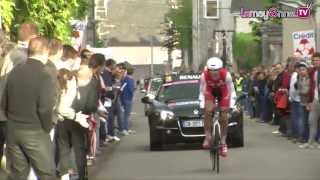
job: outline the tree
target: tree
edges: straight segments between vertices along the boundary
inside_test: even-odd
[[[35,22],[38,26],[40,30],[41,35],[50,38],[58,38],[69,43],[72,29],[70,23],[70,19],[81,19],[85,17],[89,5],[88,0],[29,0],[1,0],[13,4],[15,8],[10,11],[12,12],[7,12],[8,16],[10,13],[14,15],[11,23],[10,20],[10,16],[4,17],[5,26],[10,27],[6,29],[6,30],[14,40],[17,34],[17,29],[20,24],[25,21],[30,21]],[[8,11],[11,10],[7,7],[7,11]]]
[[[164,41],[162,42],[162,46],[168,49],[168,62],[169,68],[171,71],[172,67],[172,52],[176,49],[178,48],[179,42],[178,36],[178,32],[175,26],[172,21],[170,21],[167,17],[164,24],[165,26],[163,33],[162,33],[165,37]]]
[[[233,46],[233,50],[234,56],[237,61],[239,68],[244,69],[250,69],[254,67],[260,63],[261,59],[261,53],[262,55],[261,48],[261,43],[259,37],[251,33],[237,33],[234,37]]]
[[[188,56],[190,60],[192,57],[192,0],[178,0],[177,4],[178,8],[170,10],[167,16],[170,21],[172,21],[177,33],[174,33],[175,38],[176,38],[178,43],[175,44],[175,48],[180,48],[178,49],[184,50],[184,49],[188,50]]]

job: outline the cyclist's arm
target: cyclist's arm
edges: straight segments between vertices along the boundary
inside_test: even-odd
[[[236,98],[236,94],[235,90],[234,85],[231,74],[228,71],[226,78],[226,86],[227,84],[228,91],[230,98],[230,108],[233,108],[235,105]]]
[[[205,99],[204,95],[206,86],[206,82],[205,80],[204,73],[202,73],[200,79],[199,95],[199,98],[198,98],[200,102],[200,108],[203,109],[205,105]]]

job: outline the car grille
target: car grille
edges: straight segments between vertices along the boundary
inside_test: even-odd
[[[183,125],[185,120],[186,121],[204,121],[198,117],[196,118],[180,118],[179,121],[179,128],[183,136],[184,135],[190,136],[195,135],[203,135],[204,133],[204,128],[202,127],[184,127]]]

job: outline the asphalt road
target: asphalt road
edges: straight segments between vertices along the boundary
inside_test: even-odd
[[[227,158],[223,158],[221,162],[221,173],[217,174],[211,171],[211,165],[208,152],[203,150],[199,149],[199,144],[172,146],[163,151],[150,152],[148,145],[149,140],[147,119],[143,114],[143,107],[139,100],[142,94],[137,94],[132,116],[132,128],[138,132],[129,136],[123,137],[119,143],[111,144],[102,150],[102,152],[94,166],[90,167],[89,172],[89,180],[192,180],[205,180],[209,179],[222,180],[320,180],[320,149],[299,149],[297,145],[280,136],[272,134],[276,127],[265,124],[261,124],[245,118],[245,147],[242,148],[230,149]],[[4,179],[4,175],[0,173],[0,180]]]
[[[105,149],[95,165],[90,170],[90,180],[192,180],[212,179],[233,180],[320,180],[320,149],[299,149],[297,144],[294,144],[285,138],[271,133],[277,127],[266,124],[257,123],[253,120],[245,119],[245,147],[230,150],[227,158],[222,159],[221,166],[221,173],[217,174],[211,171],[211,165],[208,152],[203,150],[199,149],[200,145],[180,145],[173,147],[169,147],[164,151],[160,151],[150,152],[148,145],[149,140],[147,119],[143,114],[143,107],[139,100],[142,94],[137,94],[132,117],[132,126],[138,132],[134,135],[127,136],[122,138],[120,143],[116,144],[111,144]]]

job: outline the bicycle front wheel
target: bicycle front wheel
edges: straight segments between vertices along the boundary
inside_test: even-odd
[[[214,148],[216,153],[214,154],[216,154],[215,159],[216,157],[215,161],[215,164],[217,172],[218,174],[220,170],[220,158],[219,154],[220,140],[220,133],[217,129],[214,135],[214,145],[212,145],[216,148]]]

